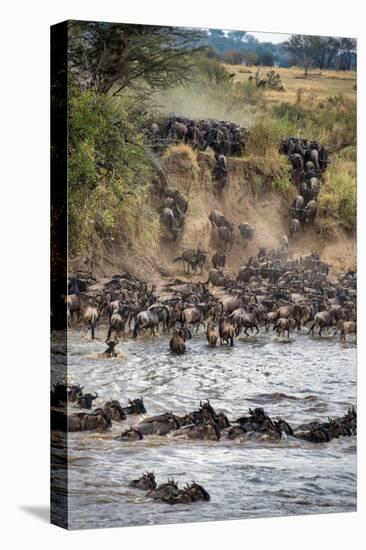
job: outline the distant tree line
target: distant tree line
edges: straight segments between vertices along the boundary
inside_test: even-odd
[[[216,57],[229,64],[237,64],[288,67],[295,65],[303,66],[306,76],[310,68],[344,70],[355,70],[357,63],[357,44],[355,38],[300,35],[292,35],[289,40],[276,44],[269,42],[260,42],[253,36],[244,31],[231,31],[227,32],[217,29],[209,29],[204,32],[201,43],[207,46],[207,56]]]

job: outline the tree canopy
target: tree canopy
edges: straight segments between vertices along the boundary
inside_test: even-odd
[[[191,61],[192,53],[203,48],[198,43],[202,33],[196,30],[173,27],[85,22],[70,22],[69,59],[70,68],[79,85],[83,89],[91,89],[100,93],[112,92],[115,96],[127,88],[142,92],[147,92],[152,89],[164,89],[186,83]]]

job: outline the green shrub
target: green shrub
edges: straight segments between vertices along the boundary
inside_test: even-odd
[[[138,128],[143,127],[144,118],[136,109],[136,104],[128,97],[114,97],[89,91],[81,91],[70,78],[68,122],[69,137],[68,144],[68,171],[69,247],[71,253],[81,253],[89,249],[93,250],[97,243],[108,242],[118,237],[118,221],[123,213],[126,217],[126,225],[136,223],[141,197],[146,203],[152,176],[152,168],[144,147],[144,137]]]
[[[324,217],[331,216],[338,218],[342,225],[348,230],[352,231],[356,230],[357,222],[357,197],[356,174],[356,164],[352,161],[345,161],[341,155],[334,158],[332,163],[326,175],[319,197],[319,204],[320,212]]]

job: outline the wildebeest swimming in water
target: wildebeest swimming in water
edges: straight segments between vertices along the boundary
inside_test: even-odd
[[[147,497],[154,500],[161,500],[170,504],[189,503],[200,501],[205,501],[210,500],[210,496],[203,486],[193,481],[191,484],[187,484],[183,489],[178,489],[178,483],[172,479],[168,479],[168,481],[157,486],[154,473],[152,472],[147,472],[137,479],[131,481],[129,486],[138,489],[148,491]]]
[[[150,490],[154,489],[158,486],[157,485],[154,472],[146,472],[139,478],[131,481],[129,485],[132,487],[137,488],[143,490]]]
[[[67,426],[67,432],[86,431],[104,431],[110,428],[112,424],[109,414],[103,408],[98,408],[89,413],[73,413],[69,415],[62,411],[55,410],[51,410],[51,423],[52,429],[64,431],[64,427]]]

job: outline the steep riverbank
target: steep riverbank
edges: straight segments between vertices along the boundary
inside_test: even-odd
[[[285,176],[284,165],[274,168],[272,163],[267,164],[248,158],[228,158],[229,180],[227,186],[220,192],[213,181],[212,172],[214,161],[212,152],[194,153],[181,145],[158,160],[163,169],[170,187],[179,191],[189,203],[181,236],[173,242],[169,231],[160,223],[159,210],[163,203],[158,194],[151,192],[148,208],[155,221],[147,233],[136,227],[133,233],[127,237],[123,233],[123,220],[121,220],[121,238],[96,249],[92,257],[70,258],[69,272],[92,271],[96,277],[109,276],[117,272],[126,271],[137,277],[156,283],[167,277],[183,274],[182,265],[172,262],[186,248],[203,248],[209,252],[205,268],[206,273],[210,266],[209,260],[220,244],[207,216],[214,209],[221,211],[235,226],[235,238],[233,247],[228,255],[226,269],[228,273],[235,273],[246,261],[249,256],[257,253],[259,247],[273,248],[277,246],[281,237],[288,234],[288,209],[290,201],[299,193],[293,183],[283,190],[277,189],[275,183]],[[289,252],[291,257],[317,252],[337,270],[354,269],[356,262],[356,241],[353,235],[346,232],[336,219],[328,220],[332,225],[332,237],[320,230],[324,220],[317,219],[313,227],[299,234],[295,240],[290,242]],[[255,238],[245,250],[237,226],[245,221],[256,228]]]

